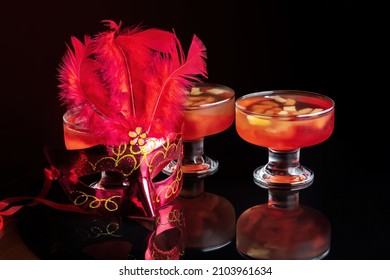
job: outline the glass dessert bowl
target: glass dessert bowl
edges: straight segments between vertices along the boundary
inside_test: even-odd
[[[267,164],[258,168],[254,172],[254,179],[257,184],[265,188],[287,186],[294,188],[306,187],[313,181],[314,175],[311,170],[299,164],[300,148],[316,145],[328,139],[334,130],[334,102],[330,98],[316,93],[290,90],[280,91],[269,91],[249,94],[238,99],[236,103],[236,130],[240,137],[246,141],[257,146],[268,148],[269,152],[269,160]]]
[[[204,177],[215,173],[218,169],[219,164],[218,161],[207,156],[204,151],[204,141],[205,137],[219,133],[229,128],[234,123],[234,110],[235,92],[229,87],[222,85],[210,83],[202,83],[192,88],[187,101],[184,112],[185,115],[183,133],[182,137],[184,149],[184,156],[182,164],[182,170],[185,175],[189,176]],[[176,164],[173,160],[165,169],[165,172],[169,174],[174,170]]]
[[[313,184],[314,172],[300,164],[300,149],[322,143],[330,137],[334,129],[335,105],[333,100],[326,96],[312,92],[292,90],[277,90],[252,93],[242,96],[236,100],[236,129],[239,136],[248,143],[268,149],[268,162],[254,170],[253,174],[254,182],[259,186],[268,190],[268,203],[254,206],[242,213],[237,220],[236,231],[236,243],[238,251],[248,258],[261,259],[318,259],[326,256],[330,248],[330,226],[326,217],[317,210],[299,204],[299,191]]]

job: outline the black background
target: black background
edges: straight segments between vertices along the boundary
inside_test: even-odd
[[[209,81],[226,85],[234,89],[237,97],[251,92],[275,89],[298,89],[318,92],[329,96],[336,101],[336,128],[331,138],[318,146],[302,149],[301,162],[315,171],[315,182],[310,188],[301,191],[301,202],[323,212],[330,220],[332,227],[332,245],[329,259],[388,259],[390,247],[388,204],[390,184],[388,178],[388,107],[388,68],[385,49],[386,38],[384,8],[372,3],[349,1],[158,1],[98,1],[2,1],[0,13],[1,41],[0,45],[1,81],[0,123],[1,133],[1,197],[22,193],[30,183],[29,178],[42,176],[46,161],[42,152],[45,145],[63,147],[62,116],[65,109],[58,100],[57,69],[71,35],[81,38],[84,34],[93,35],[105,29],[100,20],[110,19],[128,26],[140,24],[175,31],[185,47],[195,33],[207,46]],[[235,207],[237,216],[248,207],[266,201],[266,191],[257,187],[252,180],[252,170],[267,160],[267,151],[249,144],[238,137],[233,126],[224,132],[205,139],[205,153],[218,159],[221,165],[217,173],[206,179],[206,190],[225,196]],[[215,252],[207,257],[222,258],[237,258],[232,245],[221,253]]]

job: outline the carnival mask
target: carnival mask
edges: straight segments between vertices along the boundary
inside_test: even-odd
[[[113,21],[103,21],[110,29],[95,36],[85,36],[83,42],[73,37],[66,53],[59,68],[60,96],[67,108],[64,118],[64,127],[65,151],[48,150],[48,158],[52,165],[61,172],[57,179],[73,203],[86,211],[101,215],[119,214],[138,218],[142,217],[155,219],[156,227],[149,247],[155,248],[158,240],[164,239],[163,233],[181,226],[181,217],[173,202],[180,191],[182,182],[181,162],[182,158],[182,142],[181,137],[185,101],[192,86],[206,76],[205,45],[194,35],[186,58],[178,39],[174,33],[156,29],[144,29],[137,27],[123,29]],[[172,161],[179,162],[176,170],[170,175],[161,176],[163,168]],[[164,258],[164,254],[160,255],[157,248],[146,253],[146,258]],[[173,252],[170,257],[178,255]]]
[[[87,212],[102,215],[121,215],[137,217],[154,217],[157,210],[173,201],[180,191],[182,183],[182,174],[180,166],[182,157],[182,147],[181,134],[172,133],[165,138],[145,138],[143,142],[139,138],[133,146],[131,143],[119,146],[109,146],[99,145],[84,149],[74,150],[47,149],[47,157],[52,165],[60,171],[58,179],[63,189],[72,202]],[[162,169],[172,160],[177,161],[179,165],[173,174],[167,175],[162,174]],[[141,136],[137,135],[134,139]]]

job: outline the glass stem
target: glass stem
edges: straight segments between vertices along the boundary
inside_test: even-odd
[[[300,164],[300,149],[283,151],[279,151],[268,149],[268,162],[265,166],[261,166],[255,170],[253,174],[255,183],[261,187],[268,189],[284,189],[297,190],[305,188],[312,184],[314,177],[314,173],[309,169]]]
[[[300,148],[292,151],[276,151],[269,148],[269,153],[268,157],[269,159],[268,163],[266,167],[271,173],[276,172],[285,175],[291,174],[292,175],[297,175],[297,171],[300,171]]]
[[[297,208],[299,205],[299,191],[278,190],[269,190],[268,193],[268,205],[271,206],[280,208],[289,209]]]
[[[300,166],[300,149],[285,152],[283,151],[275,151],[269,148],[269,161],[266,168],[273,173],[280,174],[284,176],[289,175],[298,175],[301,173]],[[299,206],[299,192],[297,191],[289,190],[287,187],[285,190],[269,189],[268,192],[268,205],[280,208],[289,209],[295,208]]]
[[[203,159],[204,151],[204,138],[199,138],[199,139],[188,141],[183,141],[183,154],[184,152],[183,164],[200,164],[204,163],[204,157]]]

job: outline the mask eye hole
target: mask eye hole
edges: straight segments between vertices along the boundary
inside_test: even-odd
[[[170,177],[171,175],[166,174],[162,171],[161,171],[152,179],[152,183],[153,181],[154,183],[163,181]]]
[[[102,189],[118,189],[127,187],[131,184],[130,183],[127,177],[126,177],[121,173],[114,171],[103,171],[99,173],[90,174],[85,176],[80,177],[79,180],[84,184],[89,186],[93,188]]]
[[[160,162],[158,166],[153,170],[152,175],[152,182],[156,183],[157,182],[161,182],[173,175],[171,174],[167,174],[163,172],[163,169],[172,161],[170,160],[167,160]]]
[[[89,174],[78,177],[79,182],[83,184],[83,185],[90,186],[94,186],[98,181],[99,183],[100,177],[101,179],[101,174],[99,173],[92,173],[94,174]]]

